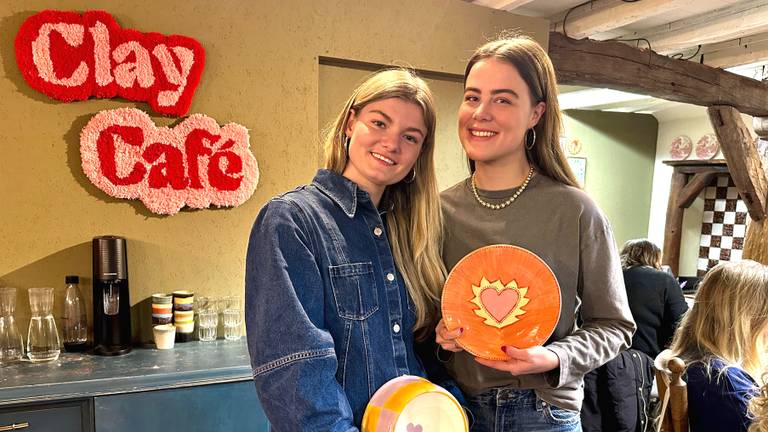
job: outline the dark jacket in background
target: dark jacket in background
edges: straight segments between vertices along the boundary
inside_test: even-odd
[[[597,369],[590,372],[584,377],[585,396],[581,412],[582,428],[583,432],[641,432],[653,430],[649,426],[648,406],[653,380],[653,360],[643,352],[632,349],[628,349]]]
[[[664,272],[650,267],[636,266],[623,271],[629,306],[637,326],[637,330],[633,337],[632,348],[641,351],[654,358],[669,344],[679,321],[681,317],[688,309],[681,290],[675,278]]]
[[[623,271],[629,306],[637,326],[631,348],[585,376],[585,397],[581,413],[583,432],[638,432],[649,430],[648,405],[653,377],[652,368],[653,360],[670,342],[679,320],[688,308],[678,283],[671,275],[650,267],[636,266]]]

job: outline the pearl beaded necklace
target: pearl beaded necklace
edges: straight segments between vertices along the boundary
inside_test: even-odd
[[[508,206],[514,202],[518,197],[526,188],[528,184],[532,177],[534,171],[531,165],[527,177],[517,191],[509,198],[505,201],[499,204],[492,204],[485,201],[481,199],[478,193],[476,184],[475,179],[475,173],[472,174],[471,179],[472,190],[475,198],[481,205],[487,208],[494,210],[499,210],[504,208]]]

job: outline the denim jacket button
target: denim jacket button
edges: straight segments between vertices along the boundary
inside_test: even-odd
[[[393,329],[394,333],[398,334],[399,333],[401,329],[399,324],[395,323],[393,327]]]
[[[393,273],[389,273],[386,275],[386,279],[390,282],[394,281],[395,279],[395,277]]]
[[[380,237],[382,235],[383,231],[380,227],[376,227],[373,231],[373,232],[376,237]]]

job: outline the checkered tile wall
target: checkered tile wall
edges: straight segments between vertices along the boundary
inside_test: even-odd
[[[737,190],[730,176],[720,176],[715,178],[709,186],[705,188],[705,200],[697,268],[697,276],[703,276],[707,270],[715,265],[720,261],[741,261],[747,224],[749,219],[747,209],[743,201],[739,198]]]

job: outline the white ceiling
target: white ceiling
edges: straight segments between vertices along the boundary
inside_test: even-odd
[[[690,60],[728,69],[756,79],[762,79],[768,62],[768,0],[591,0],[465,0],[470,3],[507,11],[517,14],[548,19],[551,23],[552,31],[563,31],[563,18],[567,35],[578,38],[587,37],[597,40],[647,38],[653,50],[666,55],[690,58]],[[649,113],[662,120],[701,115],[703,108],[649,97],[641,98],[630,96],[631,100],[604,102],[602,93],[581,93],[579,109],[606,110]],[[561,86],[560,92],[584,91],[583,87]]]

